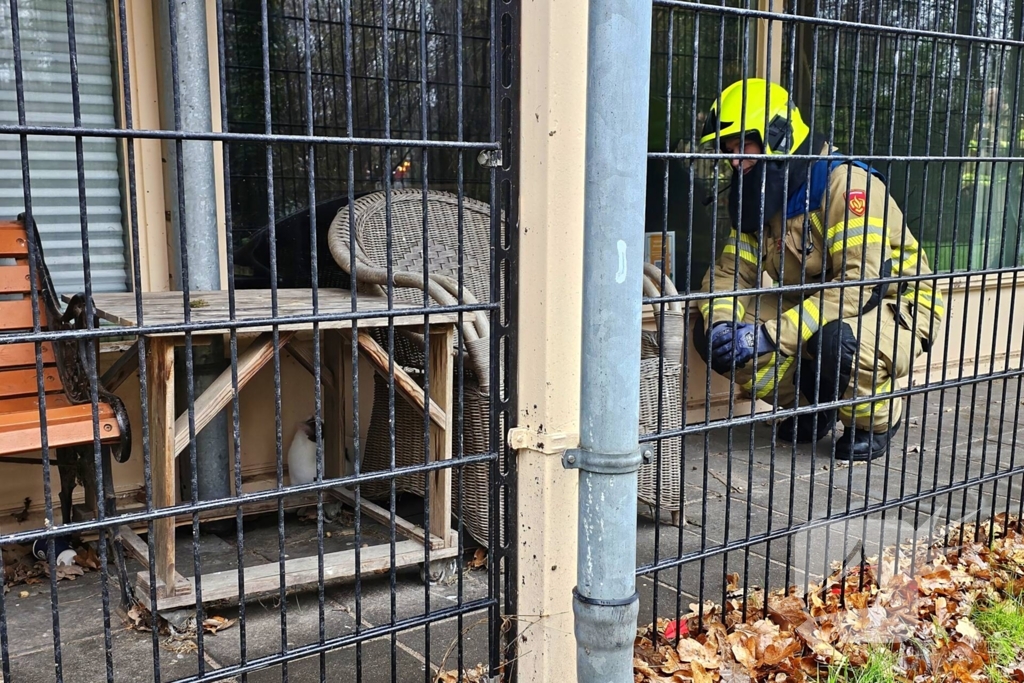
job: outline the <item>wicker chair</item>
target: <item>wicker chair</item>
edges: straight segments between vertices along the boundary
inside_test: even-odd
[[[390,193],[391,252],[395,302],[419,305],[423,303],[423,290],[427,290],[433,303],[445,305],[458,302],[458,245],[459,197],[446,192],[429,192],[427,204],[429,280],[423,279],[423,195],[421,190],[401,190]],[[387,285],[387,203],[385,193],[376,193],[357,199],[350,213],[355,216],[355,227],[350,226],[348,206],[340,209],[328,232],[328,248],[340,268],[351,275],[350,234],[355,233],[356,279],[360,292],[383,295]],[[467,456],[489,452],[489,321],[484,313],[466,316],[461,332],[467,362],[464,373],[462,453]],[[489,205],[472,199],[462,198],[464,303],[489,302],[491,222]],[[462,468],[460,490],[458,474],[454,478],[453,511],[456,515],[461,493],[463,524],[473,538],[485,545],[489,539],[488,520],[490,494],[488,464],[474,464]],[[362,455],[362,472],[390,469],[389,405],[387,380],[375,374],[373,411]],[[421,464],[424,451],[422,414],[403,399],[395,399],[395,463],[399,467]],[[682,339],[682,308],[675,302],[665,312],[665,367],[663,411],[679,410],[679,362]],[[657,335],[645,334],[640,433],[654,432],[657,424],[658,372]],[[421,373],[425,363],[421,336],[395,329],[395,363],[415,374]],[[396,477],[395,490],[424,495],[424,478],[419,474]],[[641,500],[653,504],[655,476],[651,474],[652,463],[641,470]],[[371,499],[388,496],[391,483],[383,481],[362,485],[361,494]],[[657,295],[661,274],[653,265],[645,268],[645,293]],[[663,448],[662,467],[675,472],[679,467],[679,446],[674,451]],[[666,293],[676,293],[672,283],[666,279]],[[504,511],[504,498],[500,499],[500,511]],[[382,335],[376,341],[386,346]],[[662,505],[668,504],[663,492]]]

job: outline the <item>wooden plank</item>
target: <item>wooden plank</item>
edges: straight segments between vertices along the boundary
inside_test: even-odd
[[[25,228],[19,223],[9,222],[7,223],[0,223],[0,257],[16,257],[28,255],[28,246]]]
[[[290,355],[312,375],[315,377],[315,366],[312,342],[300,342],[293,339],[284,346]],[[336,386],[334,379],[334,374],[331,370],[325,363],[321,362],[321,380],[324,391],[336,391]],[[321,360],[323,360],[324,350],[321,346]]]
[[[138,341],[132,346],[119,356],[117,360],[105,371],[100,379],[101,385],[108,391],[113,392],[126,380],[138,371],[139,365],[139,346],[142,342]]]
[[[238,573],[236,569],[202,574],[202,593],[204,602],[238,599]],[[244,578],[247,597],[280,590],[279,563],[272,562],[244,568]],[[316,586],[319,582],[318,557],[314,556],[285,560],[284,587]],[[324,554],[324,582],[355,578],[356,574],[355,550],[346,550]],[[387,573],[391,569],[390,544],[361,548],[359,572],[362,576]],[[424,551],[420,543],[411,540],[395,543],[395,568],[423,563]],[[194,605],[196,598],[194,591],[188,594],[158,599],[159,610],[172,609]],[[151,610],[149,599],[148,574],[139,572],[136,597]],[[443,548],[431,552],[431,560],[438,560],[457,556],[459,548]],[[194,587],[193,579],[187,579],[190,585]]]
[[[2,400],[3,411],[9,413],[28,411],[38,412],[39,401],[35,395],[22,397],[10,398]],[[60,407],[73,405],[62,392],[61,393],[49,394],[45,397],[45,403],[48,411]]]
[[[360,350],[371,363],[377,373],[386,379],[389,377],[389,370],[388,353],[367,333],[360,330],[358,337]],[[402,368],[395,364],[394,369],[396,391],[413,405],[423,411],[425,402],[424,392],[421,386]],[[430,417],[432,422],[439,427],[444,428],[446,424],[446,412],[436,401],[430,400]]]
[[[0,266],[0,293],[27,293],[31,291],[29,266],[26,261],[24,265],[20,264],[5,266]]]
[[[35,368],[27,369],[5,370],[0,371],[0,398],[37,395],[38,391],[37,374]],[[63,387],[56,366],[45,366],[44,371],[43,381],[45,393],[61,391]]]
[[[344,388],[338,384],[333,391],[324,391],[322,404],[324,449],[324,475],[328,478],[336,478],[351,473],[345,472],[345,460],[344,455],[346,443],[345,430],[348,424],[345,406]],[[323,333],[322,359],[324,369],[340,382],[343,377],[345,358],[343,337],[339,330],[328,330]]]
[[[447,460],[452,457],[453,434],[452,423],[453,385],[453,366],[452,357],[455,338],[455,325],[445,325],[438,328],[432,327],[429,346],[430,398],[441,406],[446,418],[443,426],[430,424],[430,456],[432,461]],[[433,471],[427,475],[427,482],[430,492],[430,517],[429,530],[432,535],[445,539],[446,543],[455,543],[456,534],[451,533],[451,510],[452,492],[450,467]]]
[[[225,369],[201,395],[195,399],[194,414],[195,433],[199,433],[232,399],[234,394],[231,367]],[[263,333],[248,347],[237,356],[237,379],[239,392],[273,357],[274,342],[272,333]],[[174,457],[187,449],[190,439],[188,415],[186,410],[174,423]],[[278,348],[284,345],[293,335],[289,332],[283,332],[278,335]]]
[[[0,345],[0,367],[16,367],[35,366],[35,343],[17,343]],[[42,346],[42,355],[44,364],[51,364],[55,362],[52,345],[45,342]]]
[[[93,430],[91,414],[91,408],[85,406],[89,411],[88,419],[56,424],[48,423],[47,428],[48,445],[51,450],[51,458],[55,458],[52,449],[64,446],[93,443]],[[41,449],[41,431],[37,413],[35,424],[1,430],[0,456],[33,452]],[[100,420],[101,441],[107,442],[120,437],[116,418],[110,417]]]
[[[24,330],[33,328],[33,320],[31,299],[27,297],[19,300],[0,301],[0,329],[7,330]],[[40,327],[45,327],[47,321],[44,308],[40,313]]]
[[[358,505],[362,514],[388,527],[391,525],[391,518],[390,511],[361,497]],[[395,521],[396,533],[420,543],[425,543],[426,533],[423,528],[408,521],[396,514]],[[341,487],[328,490],[329,494],[355,509],[356,505],[354,493]],[[444,547],[444,541],[442,537],[431,536],[431,549]]]
[[[153,498],[152,503],[154,510],[173,506],[176,500],[174,408],[174,347],[171,339],[149,338],[147,342],[147,385],[150,416],[150,436]],[[154,521],[155,568],[157,579],[166,586],[175,586],[175,523],[172,517],[163,517]]]
[[[129,555],[148,568],[149,564],[149,557],[148,546],[135,531],[126,525],[122,525],[119,530],[124,547]]]
[[[181,324],[184,319],[184,302],[181,292],[148,292],[142,294],[146,324]],[[190,319],[197,323],[226,323],[230,320],[227,291],[197,291],[190,293]],[[95,293],[94,298],[95,307],[100,318],[121,326],[136,326],[137,316],[134,293]],[[237,290],[235,300],[235,319],[239,322],[258,319],[265,320],[272,317],[270,290]],[[309,316],[312,309],[311,289],[283,289],[278,292],[277,317]],[[353,313],[350,291],[340,289],[319,289],[319,312],[327,317]],[[358,300],[358,313],[386,312],[389,308],[386,297],[360,294]],[[396,315],[393,322],[399,326],[423,325],[423,315]],[[351,320],[337,319],[320,321],[321,330],[351,328]],[[388,316],[361,318],[358,325],[362,328],[387,326]],[[308,322],[284,322],[278,324],[278,330],[287,331],[308,330],[313,326]],[[436,324],[457,322],[457,313],[430,313],[431,322]],[[273,330],[271,325],[262,324],[238,329],[246,334]],[[204,330],[204,334],[218,334],[228,332],[228,327]],[[419,308],[415,306],[395,304],[393,308],[398,311]],[[179,331],[168,336],[183,336]]]

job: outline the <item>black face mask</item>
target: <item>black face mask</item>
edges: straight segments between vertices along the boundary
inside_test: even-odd
[[[768,223],[776,214],[784,209],[788,201],[807,181],[807,170],[809,163],[806,159],[793,159],[783,155],[779,161],[759,160],[745,176],[737,168],[734,172],[729,191],[729,212],[732,224],[741,232],[757,236],[763,222]],[[811,149],[820,150],[825,144],[824,136],[816,135],[805,140],[794,153],[806,156]],[[742,190],[742,215],[740,215],[740,204]],[[764,178],[764,193],[760,190]],[[743,175],[741,191],[740,184],[740,175]],[[763,214],[761,210],[762,201],[764,205]],[[788,184],[785,180],[788,172]]]
[[[762,225],[766,223],[783,208],[785,197],[785,168],[783,163],[758,160],[746,175],[739,168],[734,171],[729,192],[729,212],[732,225],[741,232],[754,235],[758,234]],[[762,180],[764,184],[764,189],[762,194]]]

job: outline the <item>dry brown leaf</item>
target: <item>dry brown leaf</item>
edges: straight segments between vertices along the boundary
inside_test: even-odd
[[[139,631],[149,632],[152,630],[151,625],[151,613],[145,607],[140,604],[136,603],[128,611],[126,617],[126,625],[131,629]]]
[[[918,577],[917,582],[920,590],[924,595],[943,594],[949,596],[955,592],[955,587],[949,567],[942,566],[937,568],[933,571]]]
[[[733,655],[737,662],[749,671],[753,671],[757,665],[757,652],[756,650],[757,638],[752,636],[748,636],[742,633],[733,633],[728,636],[728,641],[731,647]]]
[[[805,611],[804,603],[800,598],[793,596],[787,596],[782,598],[769,601],[768,614],[781,629],[794,631],[811,616]]]
[[[203,621],[203,625],[204,631],[214,634],[221,630],[227,629],[234,625],[237,621],[237,619],[230,619],[220,616],[211,616]]]
[[[784,636],[769,644],[764,651],[764,665],[771,667],[777,666],[785,660],[797,654],[801,651],[802,647],[801,643],[795,638],[788,636]]]
[[[482,568],[487,566],[487,554],[486,550],[482,548],[477,548],[473,557],[467,564],[470,569],[475,569]]]
[[[163,647],[173,653],[182,655],[194,653],[198,652],[198,645],[194,640],[188,639],[178,639],[168,638],[163,643]]]
[[[86,546],[79,549],[74,558],[74,562],[78,565],[87,569],[96,570],[100,570],[100,560],[95,550],[91,547]]]
[[[713,683],[713,678],[707,671],[698,661],[694,661],[691,665],[693,683]]]
[[[978,645],[983,639],[982,635],[968,618],[961,618],[956,625],[955,631],[960,634],[969,645],[974,646]]]
[[[31,504],[31,498],[26,497],[23,502],[22,509],[18,512],[11,515],[13,517],[20,523],[25,521],[28,517]]]
[[[56,570],[56,576],[58,581],[66,579],[69,580],[75,580],[78,576],[82,576],[85,574],[85,570],[81,567],[77,565],[57,565]],[[49,576],[49,569],[48,565],[44,565],[46,575]]]
[[[484,683],[488,680],[486,667],[482,664],[479,664],[472,669],[464,670],[460,679],[458,670],[450,670],[436,673],[433,683],[457,683],[461,680],[464,683]]]

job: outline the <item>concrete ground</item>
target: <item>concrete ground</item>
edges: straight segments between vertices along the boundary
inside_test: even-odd
[[[1024,466],[1015,444],[1024,426],[1018,423],[1021,400],[1015,383],[980,386],[914,396],[889,458],[851,467],[830,462],[828,440],[813,447],[771,446],[770,429],[763,425],[711,431],[686,437],[682,485],[685,495],[682,527],[671,527],[669,511],[640,509],[637,546],[642,623],[688,611],[699,599],[721,601],[727,574],[736,572],[751,586],[801,585],[821,575],[833,561],[877,553],[877,548],[916,536],[922,543],[935,525],[1021,508],[1021,475],[997,478]],[[244,635],[248,661],[319,642],[321,623],[327,639],[378,627],[427,612],[458,606],[458,582],[424,587],[416,567],[397,571],[393,582],[388,574],[364,578],[357,592],[351,581],[326,586],[322,614],[316,589],[288,593],[284,629],[277,595],[251,600],[245,606]],[[456,667],[460,653],[467,669],[487,660],[488,645],[486,611],[407,630],[328,653],[324,661],[327,681],[431,681],[424,671]],[[240,624],[203,638],[203,657],[199,656],[195,637],[158,639],[155,651],[152,634],[127,628],[116,614],[112,617],[110,659],[114,681],[155,681],[155,652],[162,682],[196,677],[201,663],[206,673],[239,663],[243,630]],[[108,680],[100,575],[95,571],[58,585],[60,652],[64,680],[85,683]],[[31,683],[55,680],[50,590],[46,584],[16,587],[6,596],[7,648],[13,681]],[[278,557],[277,516],[271,514],[245,522],[246,563],[275,562]],[[249,674],[247,681],[320,681],[320,658],[312,656],[289,663],[286,674],[280,664]],[[206,535],[201,538],[200,556],[204,573],[236,566],[235,536]],[[316,554],[316,526],[288,513],[284,552],[291,557]],[[464,565],[461,575],[463,600],[487,598],[488,574]],[[178,530],[178,571],[192,574],[191,529]],[[344,519],[326,527],[332,534],[327,550],[350,547],[356,541]],[[374,524],[365,530],[363,543],[387,543],[387,530]],[[237,619],[238,606],[212,604],[207,613]],[[991,477],[984,485],[958,486],[976,477]],[[418,500],[402,500],[412,517]],[[939,497],[907,498],[942,489]]]

